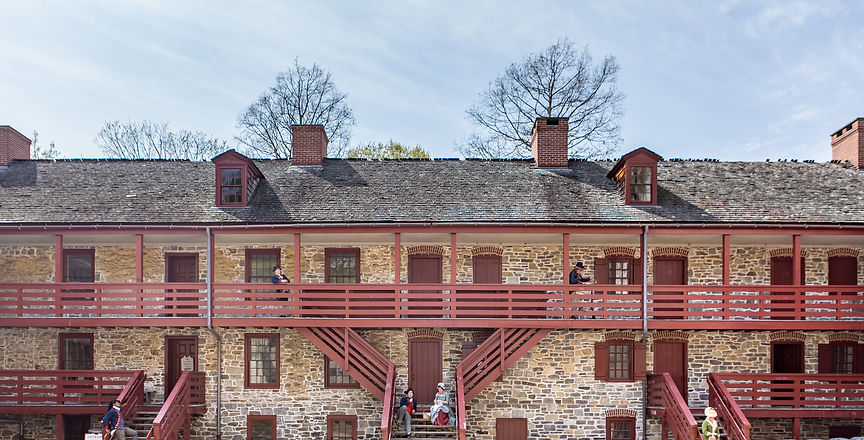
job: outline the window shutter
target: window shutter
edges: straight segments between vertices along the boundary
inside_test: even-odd
[[[818,344],[818,372],[821,373],[830,374],[832,371],[832,353],[830,344]]]
[[[609,270],[608,261],[604,258],[595,258],[594,263],[594,279],[595,283],[600,284],[609,284]]]
[[[635,342],[633,346],[634,347],[633,360],[633,370],[634,380],[646,380],[646,371],[647,367],[646,360],[646,343]]]
[[[631,275],[630,284],[637,284],[641,285],[643,276],[642,258],[632,260],[632,270],[630,271]]]
[[[864,374],[864,344],[858,344],[854,345],[853,364],[853,374]]]
[[[606,342],[595,342],[595,380],[607,380],[609,373],[609,344]]]

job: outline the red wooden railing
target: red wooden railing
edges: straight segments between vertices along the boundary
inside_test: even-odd
[[[675,439],[690,440],[698,440],[698,434],[697,423],[688,406],[670,375],[666,373],[649,375],[649,405],[661,404],[663,409],[662,434],[663,440],[667,440],[667,429],[671,429]]]
[[[137,404],[143,400],[143,383],[146,377],[142,371],[132,370],[0,370],[0,406],[16,407],[3,411],[19,413],[58,413],[56,407],[94,406],[107,408],[107,404],[118,398],[127,406],[127,419],[134,416]]]
[[[184,439],[189,440],[191,433],[191,416],[190,405],[197,403],[203,403],[204,389],[204,372],[185,371],[181,375],[153,422],[153,426],[147,436],[146,440],[171,440],[176,439],[179,432],[183,427]]]
[[[457,411],[457,434],[458,440],[466,440],[467,432],[465,395],[464,378],[461,371],[457,369],[456,374],[456,389]]]
[[[269,283],[215,283],[213,287],[212,323],[220,326],[249,325],[263,318],[279,319],[280,325],[297,325],[295,321],[303,319],[353,319],[351,326],[361,325],[365,321],[380,327],[404,326],[403,320],[459,320],[488,327],[496,323],[515,321],[514,327],[550,327],[575,325],[572,321],[537,323],[546,320],[572,320],[611,321],[616,328],[641,328],[643,302],[641,285],[587,285],[545,284],[533,285],[483,284],[290,284],[275,286]],[[855,329],[864,319],[864,286],[828,286],[704,285],[670,286],[650,285],[648,297],[648,326],[653,329],[674,328],[766,328],[766,321],[795,320],[797,329]],[[206,324],[206,285],[202,283],[131,283],[127,284],[77,283],[0,283],[0,318],[9,326],[119,325],[124,326],[175,325],[202,326]]]
[[[713,380],[721,383],[738,405],[745,411],[757,413],[759,409],[788,408],[816,410],[836,410],[864,412],[864,374],[784,374],[710,373],[709,383]]]
[[[395,374],[395,366],[391,365],[388,369],[386,380],[386,386],[384,395],[381,427],[382,433],[382,440],[389,440],[392,433],[392,426],[391,426],[393,410],[394,400]]]
[[[751,425],[731,393],[727,389],[717,373],[709,373],[707,382],[709,391],[709,406],[713,407],[718,413],[717,419],[722,425],[729,438],[733,440],[749,440]]]

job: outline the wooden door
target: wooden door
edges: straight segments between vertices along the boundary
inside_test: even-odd
[[[436,393],[436,386],[442,379],[442,341],[438,339],[430,339],[418,338],[409,340],[408,353],[408,386],[413,388],[416,398],[420,404],[431,405]],[[448,389],[451,395],[454,390]]]
[[[777,374],[795,374],[804,372],[804,347],[802,342],[774,342],[771,346],[771,372]],[[790,392],[794,390],[790,388],[775,388],[774,392]],[[773,400],[792,400],[791,396],[776,396]],[[771,383],[778,384],[787,384],[793,382],[786,380],[776,380]]]
[[[687,259],[679,257],[658,257],[654,259],[654,284],[659,285],[687,285]],[[661,313],[657,317],[664,319],[683,319],[683,315],[673,315],[667,313],[684,311],[683,307],[659,307],[655,304],[683,304],[683,300],[669,299],[662,299],[658,300],[654,300],[655,305],[654,310]],[[685,292],[679,291],[663,291],[658,293],[665,295],[683,296]]]
[[[194,371],[198,371],[197,337],[193,336],[166,336],[165,343],[165,398],[167,398],[180,376],[184,370]]]
[[[165,254],[166,263],[165,282],[197,283],[199,278],[198,269],[198,254]],[[197,305],[189,304],[196,301],[198,297],[190,296],[176,296],[166,295],[166,309],[197,309]],[[172,293],[193,292],[196,290],[188,289],[168,289],[165,293]],[[170,314],[167,316],[178,316],[195,317],[198,313],[186,313],[182,314]],[[174,301],[187,303],[185,304],[179,304],[175,306],[171,304]]]
[[[654,373],[669,373],[685,401],[688,401],[687,382],[687,343],[684,341],[661,341],[654,341]]]
[[[857,257],[849,256],[836,256],[828,258],[828,285],[858,285],[858,264]],[[856,292],[847,292],[843,295],[856,295]]]
[[[502,284],[501,256],[496,255],[477,255],[472,257],[473,281],[474,284]],[[506,310],[506,306],[498,307],[490,307],[485,303],[496,302],[503,302],[507,300],[502,297],[505,292],[494,290],[484,290],[482,291],[473,290],[466,291],[465,298],[460,302],[470,302],[474,304],[463,306],[459,306],[459,310]],[[499,312],[502,314],[460,314],[459,317],[472,318],[481,318],[504,317],[507,315],[503,312]],[[477,295],[477,299],[471,298],[471,295]],[[484,303],[479,306],[478,303]]]
[[[84,438],[90,428],[90,415],[63,415],[63,436],[64,440],[80,440]]]
[[[496,418],[496,440],[527,440],[527,418]]]
[[[791,256],[771,257],[770,268],[771,285],[793,285],[792,260]],[[789,313],[794,312],[795,308],[781,307],[774,307],[773,304],[793,304],[794,300],[772,299],[771,302],[772,305],[770,309],[773,312]],[[781,297],[794,295],[794,292],[788,291],[772,291],[771,296],[777,296]],[[801,262],[801,267],[800,284],[804,284],[805,277],[804,260],[802,257]],[[772,316],[771,319],[782,320],[790,320],[795,318],[792,316]]]
[[[442,259],[440,255],[410,255],[408,258],[408,283],[431,284],[438,284],[442,283]],[[440,291],[424,289],[422,290],[411,290],[408,294],[414,298],[409,298],[409,302],[441,302],[429,293],[440,293]],[[408,310],[434,310],[438,312],[434,314],[411,314],[411,317],[418,318],[440,318],[442,307],[427,306],[409,306]]]

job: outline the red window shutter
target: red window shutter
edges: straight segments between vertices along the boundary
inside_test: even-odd
[[[604,258],[595,258],[594,263],[594,279],[595,283],[600,284],[609,284],[609,270],[608,261]]]
[[[646,371],[647,367],[646,360],[646,343],[636,342],[633,345],[633,372],[634,380],[646,380]]]
[[[864,374],[864,344],[860,344],[854,345],[853,370],[853,374]]]
[[[600,380],[607,380],[609,373],[609,344],[606,342],[595,342],[595,379]]]
[[[632,266],[630,284],[642,284],[643,273],[642,260],[641,258],[632,260]]]
[[[823,373],[830,374],[832,371],[832,352],[830,344],[818,344],[818,372]]]

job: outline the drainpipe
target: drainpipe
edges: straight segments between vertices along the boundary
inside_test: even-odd
[[[648,225],[645,224],[642,237],[641,254],[643,268],[642,266],[642,320],[643,340],[647,345],[648,337],[648,313],[647,315],[648,301],[647,272],[647,245]],[[647,440],[647,410],[648,382],[647,377],[642,383],[642,408],[643,412],[642,427],[642,438]]]
[[[220,335],[215,330],[212,325],[212,312],[213,272],[214,262],[212,258],[213,254],[213,237],[211,233],[211,227],[206,227],[207,243],[207,277],[206,281],[207,315],[207,330],[215,337],[217,344],[217,360],[216,397],[216,426],[217,430],[216,435],[217,440],[221,439],[222,432],[221,427],[221,369],[222,359],[221,348],[222,340]]]

